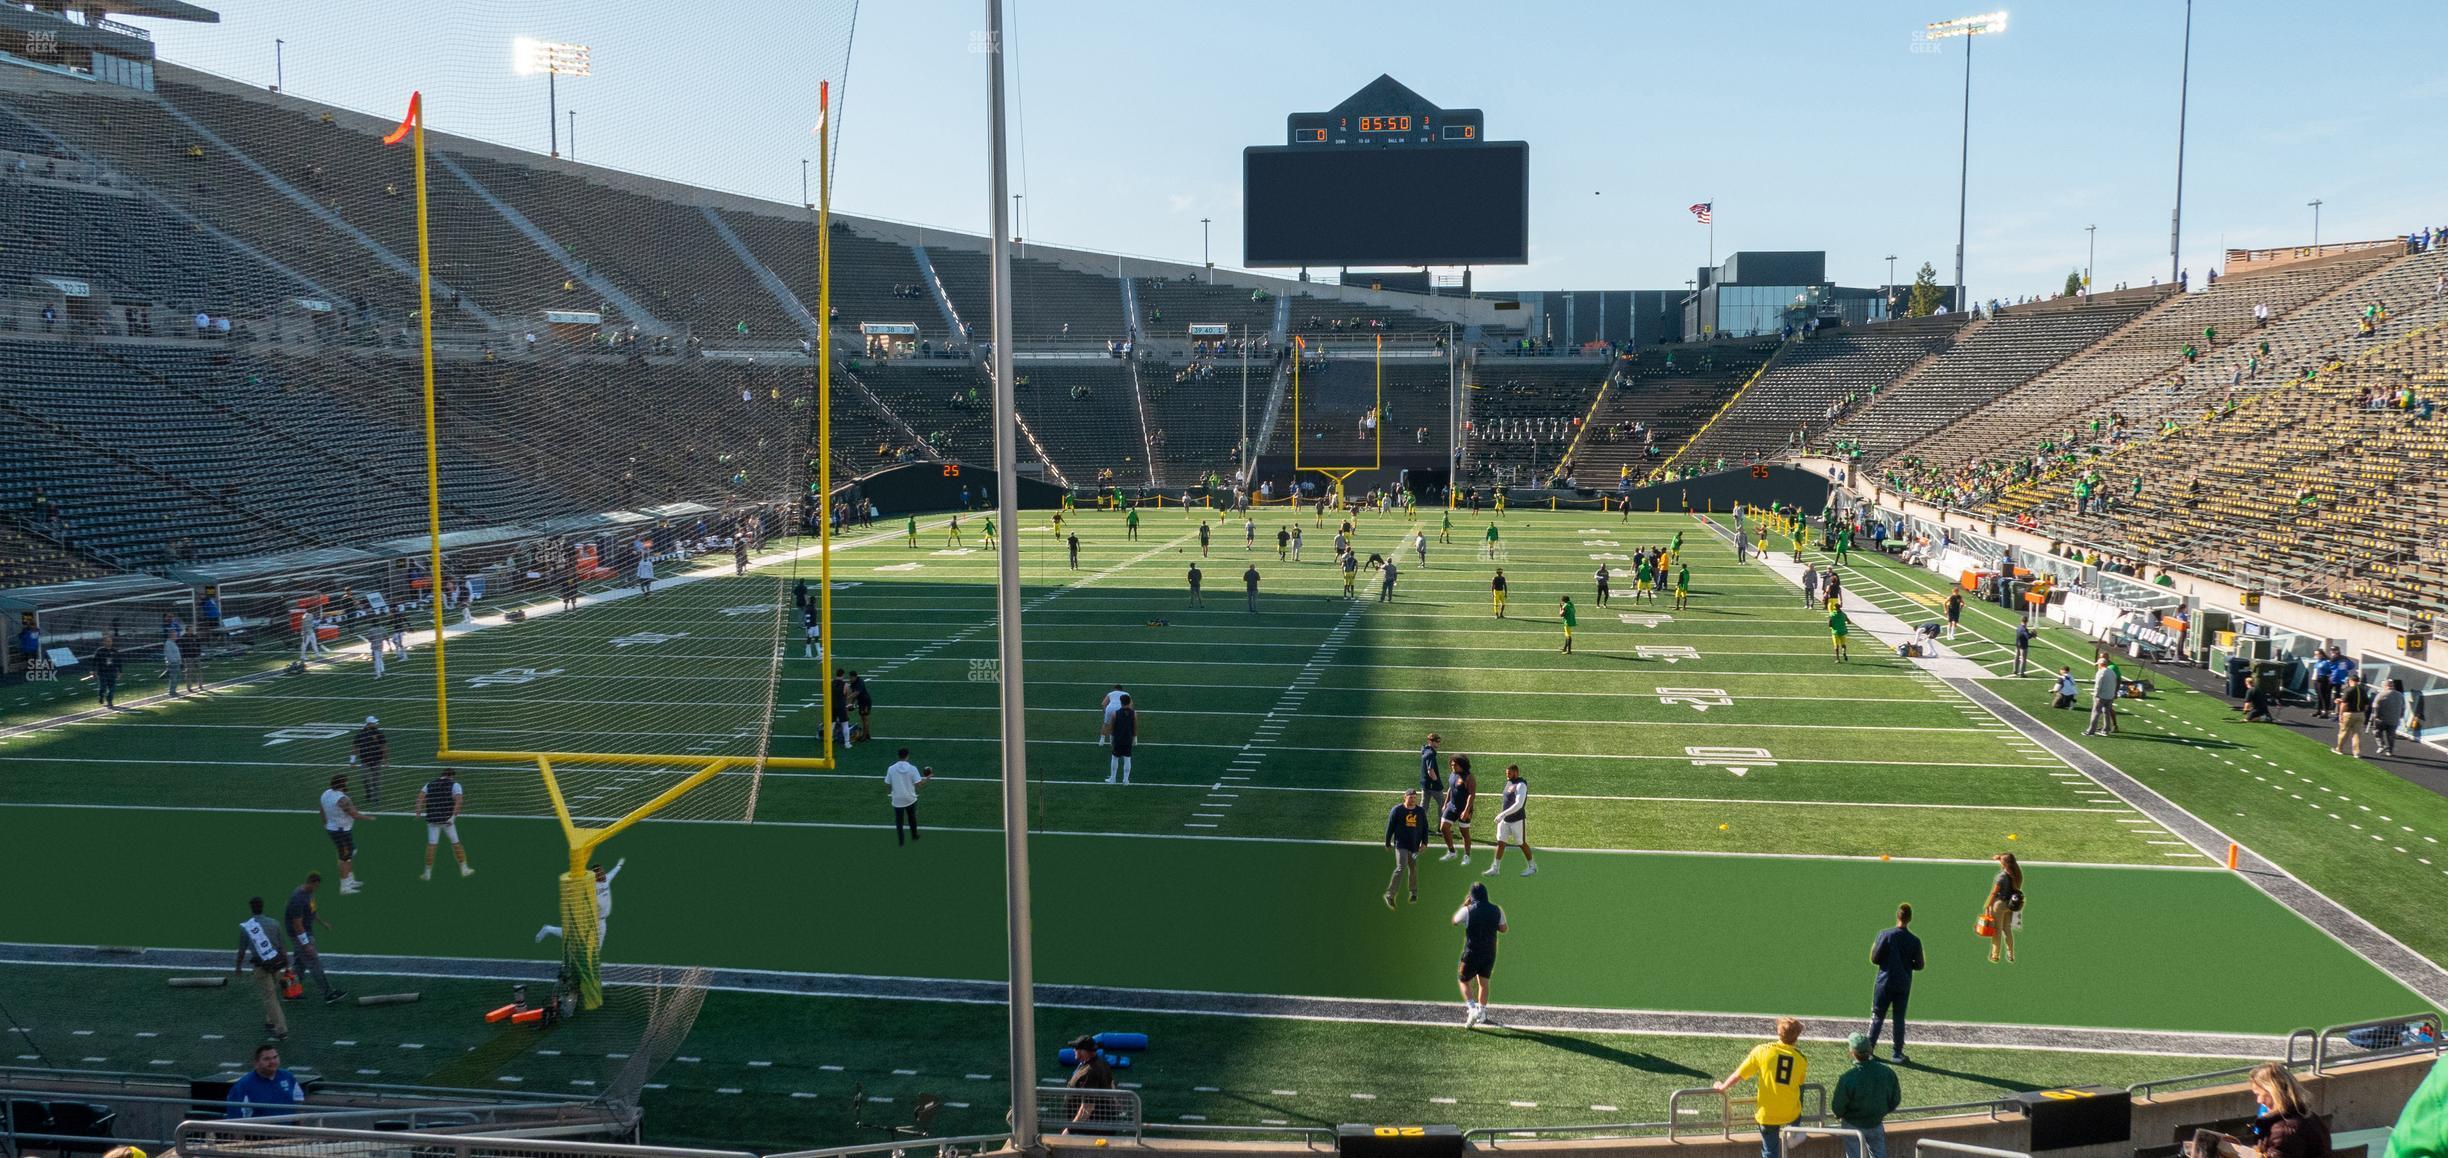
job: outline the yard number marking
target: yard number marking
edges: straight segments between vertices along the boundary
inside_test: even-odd
[[[466,682],[471,688],[485,688],[499,686],[516,686],[533,682],[538,679],[561,674],[566,669],[558,668],[540,670],[527,667],[515,667],[470,677]]]
[[[612,645],[619,648],[641,645],[652,646],[688,637],[688,632],[665,633],[650,631],[643,631],[609,640]]]
[[[1687,704],[1696,710],[1704,713],[1712,707],[1723,707],[1732,705],[1732,699],[1723,689],[1703,688],[1658,687],[1656,691],[1662,705]]]
[[[1722,766],[1739,778],[1745,776],[1750,769],[1777,766],[1768,749],[1755,747],[1689,746],[1684,749],[1695,767]]]

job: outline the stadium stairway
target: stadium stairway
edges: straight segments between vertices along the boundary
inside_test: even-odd
[[[2191,344],[2202,360],[2215,362],[2224,347],[2240,340],[2251,325],[2255,305],[2266,304],[2277,319],[2362,277],[2390,259],[2386,251],[2359,251],[2257,274],[2237,275],[2198,292],[2177,294],[2133,321],[2109,339],[2041,374],[1987,405],[1904,447],[1901,452],[1937,469],[2031,443],[2034,432],[2064,428],[2087,410],[2185,364],[2183,349]]]
[[[1574,479],[1586,487],[1612,488],[1622,477],[1645,478],[1669,450],[1684,442],[1774,355],[1778,345],[1771,340],[1725,345],[1703,366],[1667,368],[1655,347],[1640,351],[1634,358],[1619,360],[1609,384],[1592,409],[1570,459]],[[1636,434],[1628,428],[1637,423],[1642,429]]]
[[[1023,415],[1051,465],[1079,485],[1133,484],[1148,477],[1146,442],[1139,425],[1131,368],[1119,358],[1032,358],[1022,355],[1014,363],[1016,409]]]
[[[966,343],[973,332],[970,324],[964,321],[948,291],[928,248],[923,245],[914,245],[910,248],[925,287],[954,340]]]
[[[447,153],[435,151],[429,154],[436,164],[464,184],[485,205],[572,278],[582,282],[644,332],[658,334],[675,332],[670,323],[655,316],[613,280],[597,272],[591,263],[577,260],[569,246],[557,241],[541,227],[479,181],[460,162]],[[667,229],[671,223],[667,218],[661,225]]]
[[[1485,353],[1473,361],[1466,391],[1469,425],[1465,438],[1464,471],[1472,482],[1501,478],[1526,483],[1538,483],[1559,472],[1581,422],[1591,411],[1609,377],[1609,360],[1582,356],[1526,358]]]
[[[865,322],[908,324],[917,328],[920,341],[942,348],[959,333],[951,321],[930,299],[926,276],[908,246],[871,239],[854,233],[846,222],[836,220],[831,227],[831,270],[830,301],[837,353],[864,348],[858,325]],[[819,233],[812,216],[797,218],[731,210],[706,210],[741,244],[746,260],[774,275],[787,296],[813,315],[822,296],[817,259]]]
[[[230,223],[232,229],[252,229],[256,241],[283,240],[273,247],[305,268],[336,262],[327,278],[349,297],[389,304],[388,318],[403,321],[415,308],[417,270],[413,245],[399,250],[352,224],[345,214],[301,190],[244,149],[233,144],[176,99],[183,94],[189,102],[204,103],[204,92],[164,81],[159,109],[197,142],[184,156],[193,161],[236,165],[272,196],[266,198],[228,174],[192,183],[192,189],[221,210],[207,215]],[[436,302],[451,302],[457,311],[489,330],[502,324],[493,313],[461,291],[437,270],[432,286]],[[141,152],[149,141],[153,160],[167,158],[178,137],[156,128],[123,138],[111,132],[90,133],[80,138],[88,143],[124,140]],[[318,244],[327,230],[357,244],[378,268],[405,282],[377,277],[342,245]],[[235,117],[252,118],[253,110],[232,110]],[[312,226],[293,219],[291,210],[304,214]],[[170,187],[185,188],[187,183],[172,182]]]
[[[733,257],[782,308],[789,321],[795,324],[810,339],[817,337],[819,327],[811,311],[773,271],[756,258],[716,210],[707,207],[700,210],[708,226]]]
[[[1896,382],[1842,418],[1816,441],[1860,448],[1860,461],[1873,462],[1976,410],[2041,373],[2096,346],[2172,292],[2172,288],[2099,295],[2089,304],[2073,298],[2005,308],[1982,322],[1963,328],[1957,342],[1915,373]]]
[[[1826,328],[1789,342],[1719,418],[1697,433],[1667,461],[1669,466],[1752,460],[1801,447],[1814,429],[1829,425],[1842,410],[1887,387],[1951,346],[1970,315],[1937,315],[1857,327]],[[1705,357],[1709,344],[1696,348]]]

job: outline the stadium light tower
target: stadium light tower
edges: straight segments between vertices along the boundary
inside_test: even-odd
[[[2007,12],[1997,12],[1931,23],[1926,26],[1926,37],[1932,41],[1957,38],[1966,40],[1962,132],[1959,167],[1959,227],[1955,258],[1955,287],[1953,309],[1959,312],[1966,307],[1965,282],[1965,251],[1968,190],[1969,107],[1971,91],[1972,41],[1980,36],[2002,34],[2007,28]]]
[[[1895,263],[1897,259],[1897,255],[1891,253],[1884,258],[1888,265],[1888,278],[1886,284],[1886,301],[1889,320],[1892,320],[1895,314],[1896,297],[1895,276]]]
[[[2319,244],[2320,211],[2324,201],[2316,198],[2306,204],[2313,210],[2312,246],[2316,251]]]
[[[557,76],[564,75],[579,77],[591,76],[591,48],[581,44],[541,41],[524,36],[513,39],[513,66],[515,74],[525,76],[541,73],[548,78],[548,130],[551,136],[549,156],[559,157],[559,117],[557,107]]]

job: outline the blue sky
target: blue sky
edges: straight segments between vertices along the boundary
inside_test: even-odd
[[[1951,277],[1964,47],[1915,44],[1922,23],[1987,10],[1983,5],[1716,0],[1701,3],[1187,2],[1017,0],[1009,35],[1015,94],[1013,181],[1031,240],[1195,262],[1206,216],[1218,264],[1238,265],[1240,149],[1282,142],[1286,113],[1329,108],[1382,72],[1442,106],[1484,108],[1490,137],[1532,143],[1531,265],[1478,270],[1483,288],[1658,288],[1681,285],[1705,259],[1706,234],[1684,210],[1701,198],[1717,204],[1716,249],[1826,249],[1834,279],[1876,285],[1892,252],[1903,277],[1925,260]],[[434,127],[543,151],[543,81],[509,75],[510,39],[521,34],[590,44],[598,75],[562,84],[563,108],[577,108],[579,160],[795,202],[821,74],[835,74],[855,9],[835,191],[838,210],[978,233],[985,230],[985,58],[971,50],[982,3],[741,0],[710,6],[521,0],[232,0],[217,26],[148,21],[167,60],[268,84],[279,37],[293,94],[389,114],[422,87]],[[2377,237],[2448,219],[2448,151],[2424,141],[2448,92],[2429,5],[2203,0],[2195,12],[2184,262],[2199,277],[2228,248],[2308,240],[2318,197],[2323,240]],[[1975,50],[1968,283],[1981,298],[2056,289],[2084,257],[2085,226],[2097,224],[2100,285],[2165,276],[2173,185],[2182,0],[2039,0],[2011,9],[2010,30]]]

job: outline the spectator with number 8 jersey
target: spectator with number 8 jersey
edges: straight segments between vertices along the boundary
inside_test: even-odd
[[[1807,1078],[1808,1060],[1796,1047],[1804,1024],[1793,1017],[1780,1017],[1776,1023],[1777,1040],[1754,1047],[1735,1072],[1714,1086],[1721,1094],[1747,1079],[1756,1080],[1754,1120],[1761,1132],[1763,1158],[1781,1158],[1781,1129],[1800,1119],[1800,1089]]]

